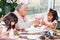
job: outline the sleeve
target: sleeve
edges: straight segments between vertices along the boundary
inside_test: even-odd
[[[56,23],[55,29],[56,28],[58,24],[57,20],[54,20],[53,23]]]
[[[0,26],[1,28],[2,26],[2,33],[7,31],[7,29],[5,23],[6,22],[1,21]]]
[[[28,28],[34,23],[31,22],[18,22],[16,25],[16,27],[17,29]]]
[[[54,19],[53,23],[57,23],[56,19],[55,21]]]

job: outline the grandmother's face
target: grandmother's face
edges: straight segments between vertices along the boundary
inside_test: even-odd
[[[20,15],[24,17],[26,16],[28,11],[28,7],[27,6],[25,7],[21,10],[19,10]]]

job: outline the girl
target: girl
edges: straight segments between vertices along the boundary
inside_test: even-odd
[[[2,34],[9,34],[10,36],[14,36],[13,35],[15,29],[15,25],[18,21],[18,18],[16,17],[17,16],[12,13],[10,13],[8,17],[7,15],[3,20],[5,23],[7,27],[7,31]],[[12,35],[11,34],[12,32]]]
[[[56,28],[58,23],[57,22],[58,18],[57,11],[52,9],[50,9],[47,16],[47,21],[45,20],[46,21],[42,21],[44,20],[40,21],[40,24],[42,24],[42,27],[40,27],[41,32],[43,28],[43,31],[46,31],[44,30],[49,31],[46,33],[50,36],[53,36],[53,29],[55,29]],[[47,40],[47,37],[44,37],[48,35],[45,35],[43,37],[43,35],[39,38],[44,40],[45,38]],[[54,38],[52,37],[51,37],[52,39]],[[42,32],[42,34],[43,34],[43,33]]]
[[[52,9],[50,9],[48,13],[48,17],[47,15],[48,19],[49,20],[40,22],[41,24],[47,26],[47,28],[52,29],[56,28],[57,26],[57,22],[58,18],[57,11]]]

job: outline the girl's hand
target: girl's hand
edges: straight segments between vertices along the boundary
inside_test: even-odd
[[[40,24],[45,25],[45,23],[42,19],[42,21],[40,21]]]

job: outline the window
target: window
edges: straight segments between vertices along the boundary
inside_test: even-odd
[[[55,10],[57,10],[59,19],[58,19],[60,22],[60,0],[55,0]]]
[[[55,8],[60,14],[60,0],[55,0]]]
[[[29,7],[30,5],[28,14],[35,14],[40,13],[47,12],[48,8],[48,0],[36,0],[38,1],[33,0],[29,0]]]

